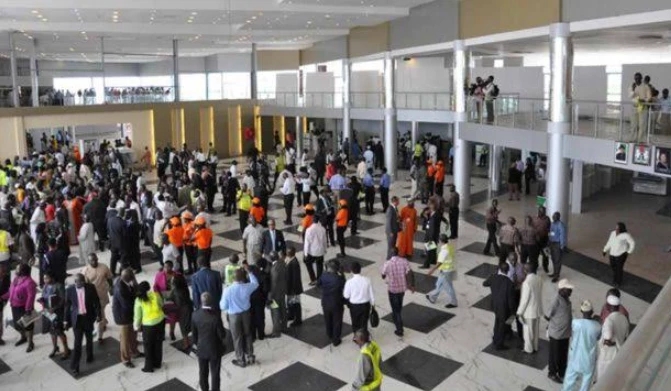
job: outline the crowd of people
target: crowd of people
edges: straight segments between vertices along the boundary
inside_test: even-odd
[[[459,306],[453,283],[457,270],[456,253],[451,240],[458,238],[459,195],[451,184],[445,197],[445,166],[434,144],[418,142],[413,151],[413,195],[402,208],[400,198],[390,195],[391,176],[369,147],[355,166],[346,153],[331,154],[320,148],[310,162],[305,151],[298,157],[293,144],[277,145],[274,160],[254,150],[248,156],[247,169],[240,173],[237,160],[220,173],[216,150],[165,147],[156,154],[158,183],[152,192],[143,173],[125,164],[112,143],[102,142],[99,149],[79,153],[69,148],[65,137],[55,137],[40,153],[6,162],[0,169],[0,303],[10,303],[15,328],[22,335],[15,345],[27,344],[27,352],[34,350],[34,323],[41,319],[52,340],[51,356],[70,361],[71,372],[78,377],[84,339],[87,363],[94,360],[93,338],[104,345],[107,326],[106,307],[111,304],[114,321],[119,328],[120,361],[132,369],[137,358],[144,357],[143,372],[159,371],[163,364],[163,340],[180,338],[183,350],[197,345],[201,389],[220,390],[221,357],[229,345],[235,350],[233,364],[242,368],[255,364],[254,341],[281,337],[284,331],[302,325],[302,269],[296,253],[301,251],[310,286],[319,286],[326,334],[334,347],[341,345],[344,311],[349,309],[354,340],[361,350],[352,389],[379,390],[381,385],[381,347],[373,341],[368,328],[379,322],[371,280],[361,274],[362,264],[346,259],[346,233],[355,236],[360,214],[374,215],[376,193],[382,201],[387,251],[380,275],[386,281],[396,336],[404,336],[402,310],[405,291],[414,291],[415,279],[408,259],[420,255],[429,274],[439,273],[435,289],[425,297],[434,305],[443,291],[447,293],[446,309]],[[527,353],[538,351],[538,320],[545,314],[550,322],[550,377],[557,381],[582,375],[589,383],[591,374],[588,361],[568,357],[571,282],[560,280],[561,256],[566,251],[566,230],[557,212],[550,221],[541,207],[536,218],[526,217],[524,228],[518,231],[514,217],[500,228],[498,203],[494,201],[486,216],[489,235],[485,253],[493,246],[500,262],[498,273],[488,279],[495,311],[494,345],[502,350],[514,316]],[[232,216],[237,212],[242,242],[242,253],[232,255],[221,270],[212,269],[212,214]],[[618,290],[614,290],[607,296],[599,358],[599,373],[625,337]],[[622,282],[622,268],[635,243],[620,223],[603,251],[610,256],[616,286]],[[291,247],[269,213],[269,198],[276,190],[282,195],[286,226],[293,226],[294,206],[300,210],[301,220],[296,229],[302,239],[302,248]],[[542,283],[536,272],[540,256],[546,273],[552,258],[553,282],[558,282],[558,294],[549,312],[542,312],[540,292]],[[591,355],[596,348],[594,324],[575,321],[573,327],[575,350]],[[143,275],[142,256],[154,257],[162,267],[150,283]],[[424,251],[417,255],[413,243],[420,226],[424,233]],[[67,273],[78,266],[69,261],[72,246],[78,246],[79,272],[70,277]],[[325,262],[328,246],[339,248],[338,258]],[[98,254],[110,250],[109,266],[99,261]],[[266,334],[266,308],[271,313],[272,333]],[[74,343],[69,346],[67,330],[73,329]],[[592,306],[583,302],[582,311],[589,315]],[[217,198],[223,200],[220,211],[213,209]],[[38,267],[37,279],[32,279],[32,265]],[[138,333],[142,333],[142,354],[138,348]],[[419,211],[415,207],[416,200],[427,205]],[[355,168],[355,174],[347,177],[347,168]],[[231,331],[226,335],[223,318]]]

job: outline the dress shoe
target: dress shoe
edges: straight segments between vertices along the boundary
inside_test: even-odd
[[[145,354],[140,352],[136,354],[134,358],[141,358],[145,357]]]
[[[24,337],[20,338],[15,344],[15,346],[19,346],[27,342],[27,339]]]
[[[431,299],[430,295],[426,294],[428,295],[425,295],[426,299],[432,304],[435,304],[436,301],[432,299]]]
[[[5,345],[5,341],[4,340],[0,338],[0,346],[4,346]]]
[[[130,362],[125,362],[124,365],[125,367],[130,368],[135,368],[135,366],[132,362],[128,361]]]
[[[279,333],[273,333],[269,335],[268,334],[267,338],[272,338],[272,339],[276,338],[280,338],[281,334]]]
[[[402,332],[404,331],[396,330],[395,329],[394,334],[399,337],[403,337],[404,333]]]
[[[246,360],[248,365],[252,365],[256,363],[255,355],[249,355]]]
[[[555,278],[552,278],[551,282],[556,283],[557,283],[559,279],[558,277],[553,277]]]
[[[342,341],[340,339],[336,339],[338,340],[332,341],[333,346],[336,347],[340,345]]]
[[[64,353],[60,358],[61,361],[67,361],[70,357],[70,351],[68,351]]]
[[[29,353],[33,351],[34,350],[34,346],[33,342],[30,342],[27,347],[26,352]]]
[[[56,346],[49,355],[48,357],[51,358],[55,357],[59,351],[59,348]]]
[[[154,371],[154,369],[150,368],[142,368],[141,371],[147,373],[153,373]]]
[[[80,373],[79,369],[74,369],[72,370],[72,374],[75,378],[79,377]]]
[[[232,359],[232,364],[238,366],[242,368],[244,368],[246,367],[246,363],[242,360],[234,359],[233,361]]]
[[[311,286],[315,286],[317,283],[317,281],[312,281],[308,284]]]
[[[558,375],[554,374],[548,374],[548,378],[554,382],[557,383],[561,384],[562,382]]]
[[[457,305],[449,304],[448,304],[444,307],[448,309],[457,308]]]

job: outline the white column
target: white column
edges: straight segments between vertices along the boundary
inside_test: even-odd
[[[343,140],[348,139],[350,147],[350,151],[345,151],[349,156],[351,153],[351,147],[353,140],[351,126],[351,116],[350,112],[351,106],[350,98],[351,90],[351,64],[349,63],[349,59],[344,59],[343,62],[342,78],[343,82],[342,95],[343,119]]]
[[[257,77],[258,65],[257,48],[256,43],[252,43],[251,48],[251,59],[250,82],[250,99],[257,99]]]
[[[303,118],[299,116],[295,117],[296,125],[295,143],[297,166],[298,168],[304,147],[303,144],[303,131],[304,133],[303,124]]]
[[[177,39],[173,39],[173,83],[174,101],[179,103],[180,99],[180,94],[179,71],[179,47]]]
[[[551,73],[550,92],[550,120],[548,124],[547,185],[546,192],[547,196],[546,207],[549,215],[559,212],[563,221],[568,222],[569,202],[569,161],[563,157],[565,135],[570,132],[571,114],[569,100],[571,99],[573,50],[569,23],[557,23],[550,26],[550,69]]]
[[[37,68],[37,58],[36,47],[37,43],[34,38],[32,41],[32,47],[30,61],[30,69],[31,87],[32,91],[31,93],[32,107],[39,107],[39,86]]]
[[[572,165],[571,195],[571,214],[581,214],[582,201],[583,195],[583,161],[573,160]]]
[[[13,107],[20,107],[19,94],[19,88],[17,78],[17,64],[15,47],[14,40],[14,32],[10,31],[8,37],[9,35],[10,57],[10,68],[12,87],[11,100]]]
[[[492,192],[497,192],[500,190],[501,180],[501,170],[503,154],[503,147],[491,144],[487,147],[490,149],[489,154],[489,169],[490,187]]]
[[[470,206],[470,196],[471,191],[470,187],[471,177],[471,143],[460,138],[460,131],[462,126],[466,121],[466,95],[463,87],[466,79],[467,67],[468,64],[466,48],[462,40],[456,40],[454,44],[453,88],[455,113],[454,134],[453,140],[454,146],[454,167],[453,171],[456,190],[460,195],[460,210],[467,210]]]
[[[418,122],[416,121],[412,121],[411,124],[411,139],[413,154],[414,156],[414,148],[418,140]]]
[[[105,54],[104,41],[104,37],[101,36],[100,39],[101,64],[102,82],[103,92],[102,90],[103,103],[107,103],[106,85],[105,80],[106,77],[105,72]]]
[[[384,62],[384,97],[385,101],[384,110],[384,159],[387,170],[392,179],[396,178],[397,166],[397,140],[396,125],[397,115],[395,106],[394,91],[394,81],[395,61],[390,52],[386,52]]]

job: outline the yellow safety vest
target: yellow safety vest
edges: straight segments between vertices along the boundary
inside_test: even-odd
[[[8,183],[7,178],[7,174],[4,169],[0,169],[0,186],[7,186]]]
[[[229,264],[225,266],[225,273],[224,277],[225,285],[227,286],[232,285],[235,280],[235,275],[237,270],[241,268],[241,266],[237,265]]]
[[[373,367],[373,380],[368,384],[364,385],[359,389],[362,391],[370,391],[375,390],[380,388],[383,376],[380,369],[381,355],[381,351],[379,346],[376,342],[372,341],[361,348],[361,353],[368,356],[371,360]]]
[[[237,194],[239,198],[238,203],[238,209],[245,211],[249,211],[251,208],[252,203],[252,199],[250,195],[247,193],[243,193],[240,189]]]
[[[0,230],[0,253],[7,253],[9,252],[9,248],[7,245],[7,238],[8,232],[3,230]]]
[[[414,150],[414,157],[421,157],[421,156],[423,152],[423,147],[420,145],[415,145]]]
[[[138,298],[135,302],[135,316],[141,316],[140,323],[145,326],[152,326],[161,322],[164,318],[164,313],[162,307],[162,300],[159,294],[155,292],[148,292],[148,300],[143,301]]]

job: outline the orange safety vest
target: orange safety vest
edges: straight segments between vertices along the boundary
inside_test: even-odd
[[[263,207],[257,206],[252,206],[249,213],[253,216],[257,223],[261,222],[265,215],[265,211]]]
[[[213,232],[210,228],[204,227],[196,231],[194,236],[195,242],[199,250],[205,250],[210,248],[211,246],[213,236]]]
[[[166,229],[165,232],[168,235],[169,241],[174,246],[179,248],[183,246],[184,240],[184,230],[181,225],[170,228]]]
[[[337,214],[335,219],[337,227],[346,227],[348,222],[348,210],[343,208],[339,210]]]
[[[193,235],[195,231],[195,226],[193,222],[188,222],[190,223],[185,223],[182,225],[183,231],[183,244],[187,246],[193,246],[194,244],[192,238]]]

